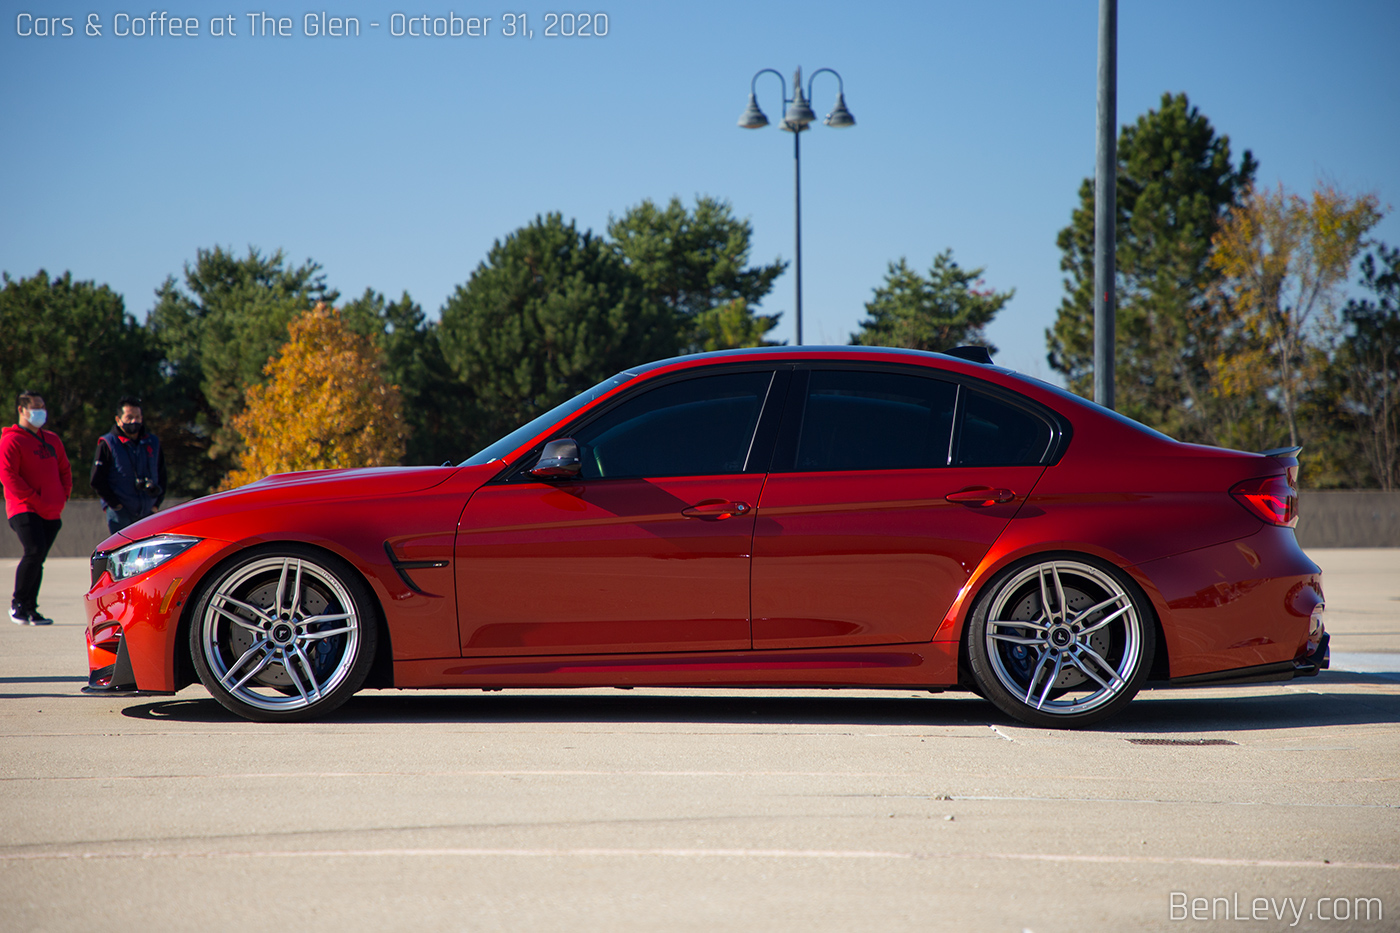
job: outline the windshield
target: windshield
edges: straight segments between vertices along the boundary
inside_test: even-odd
[[[599,397],[638,376],[637,371],[627,371],[611,377],[539,416],[496,441],[459,464],[459,466],[472,466],[485,464],[503,458],[553,423],[563,420]]]

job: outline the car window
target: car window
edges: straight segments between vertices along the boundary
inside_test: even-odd
[[[795,465],[796,471],[839,471],[943,467],[948,463],[952,421],[957,391],[953,383],[903,373],[849,370],[811,371],[798,441]]]
[[[582,475],[585,479],[706,475],[721,475],[743,472],[755,430],[772,377],[771,371],[722,374],[696,378],[661,386],[629,400],[574,433],[582,458]]]
[[[964,411],[957,444],[956,464],[960,466],[998,466],[1031,465],[1040,463],[1048,448],[1051,438],[1050,427],[1044,420],[1020,408],[977,392],[967,391],[965,397]]]

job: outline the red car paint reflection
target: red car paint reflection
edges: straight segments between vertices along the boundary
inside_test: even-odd
[[[91,691],[173,692],[199,679],[223,705],[255,720],[297,720],[325,715],[362,687],[763,686],[974,688],[1008,715],[1037,725],[1081,726],[1117,712],[1148,680],[1196,683],[1290,679],[1327,665],[1320,572],[1296,545],[1296,449],[1256,454],[1181,444],[1039,381],[957,356],[866,348],[771,348],[677,357],[620,374],[456,467],[353,470],[281,475],[163,512],[105,541],[95,554],[88,629]],[[176,534],[199,542],[146,572],[114,580],[119,552]]]

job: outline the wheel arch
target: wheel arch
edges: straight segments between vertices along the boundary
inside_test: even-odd
[[[195,613],[207,588],[220,578],[221,572],[231,564],[257,551],[275,551],[280,547],[295,546],[309,549],[334,558],[347,565],[365,587],[372,598],[376,629],[376,654],[363,687],[374,688],[393,687],[393,656],[391,636],[381,596],[375,584],[353,556],[315,541],[288,538],[256,541],[225,551],[217,561],[212,562],[192,585],[179,618],[174,647],[175,689],[179,690],[199,682],[191,652],[190,631]]]
[[[973,685],[966,633],[972,610],[1005,570],[1028,559],[1045,560],[1058,558],[1079,559],[1087,557],[1099,563],[1108,565],[1133,583],[1145,598],[1144,603],[1150,611],[1154,635],[1154,652],[1149,681],[1166,680],[1170,675],[1169,649],[1162,622],[1167,607],[1157,587],[1139,568],[1122,560],[1120,556],[1105,548],[1081,542],[1027,547],[988,557],[975,571],[940,626],[939,641],[955,640],[958,647],[958,686],[970,689]]]

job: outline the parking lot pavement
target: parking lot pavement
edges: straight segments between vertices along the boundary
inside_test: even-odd
[[[81,695],[83,561],[51,561],[40,603],[57,621],[53,627],[0,627],[0,930],[232,930],[275,925],[307,930],[910,930],[1395,929],[1400,900],[1400,682],[1345,669],[1281,685],[1148,692],[1104,727],[1076,733],[1021,728],[972,695],[909,692],[604,690],[361,694],[325,723],[272,726],[236,720],[196,687],[172,697],[92,698]],[[1349,654],[1395,653],[1400,551],[1381,554],[1314,555],[1327,571],[1328,624]],[[0,562],[0,585],[8,585],[12,562]],[[1351,572],[1364,557],[1380,570]]]

